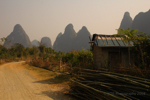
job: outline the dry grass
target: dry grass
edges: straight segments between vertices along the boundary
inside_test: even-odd
[[[27,70],[28,70],[29,73],[37,79],[39,83],[45,84],[54,92],[62,94],[69,90],[70,90],[70,86],[67,84],[70,83],[70,77],[71,79],[70,75],[67,75],[65,74],[52,71],[37,67],[29,65],[25,63],[24,62],[23,67]]]
[[[1,59],[0,60],[0,65],[5,63],[5,60]]]
[[[0,59],[0,65],[3,64],[10,62],[23,61],[21,59],[17,58],[13,59]]]
[[[57,74],[58,73],[54,72],[41,68],[33,66],[26,64],[24,64],[24,66],[34,77],[35,75],[35,79],[36,77],[38,80],[50,78],[54,78]]]

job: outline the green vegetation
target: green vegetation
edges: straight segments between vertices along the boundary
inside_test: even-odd
[[[55,71],[64,71],[59,68],[65,64],[68,67],[77,67],[88,68],[92,68],[93,58],[92,52],[90,50],[86,50],[82,49],[81,51],[75,51],[73,50],[67,53],[60,52],[56,52],[55,50],[51,48],[47,48],[43,45],[41,45],[38,47],[28,48],[24,48],[24,46],[18,43],[15,43],[11,48],[7,48],[2,45],[0,45],[0,59],[2,59],[6,61],[12,61],[25,60],[29,65],[33,65],[34,66],[43,68]],[[1,41],[2,42],[6,40],[5,38],[2,38]]]
[[[43,44],[38,47],[29,48],[25,48],[20,44],[15,44],[10,48],[6,48],[2,45],[0,45],[0,59],[4,61],[25,60],[27,65],[26,66],[27,69],[38,73],[38,77],[45,77],[45,79],[41,82],[46,82],[59,83],[68,82],[71,77],[72,81],[70,83],[71,91],[69,91],[69,94],[77,97],[81,99],[84,97],[88,99],[92,99],[92,98],[96,100],[103,99],[124,99],[124,98],[128,99],[132,99],[145,98],[150,97],[148,94],[150,93],[149,90],[150,80],[144,78],[149,78],[149,73],[147,69],[149,69],[150,67],[150,51],[150,43],[149,36],[143,33],[141,33],[136,30],[132,30],[128,29],[126,30],[122,29],[118,29],[118,33],[121,33],[115,35],[121,37],[125,40],[124,41],[128,43],[132,41],[134,45],[133,48],[129,47],[129,59],[130,61],[130,57],[134,57],[134,64],[133,69],[137,69],[135,68],[138,67],[138,70],[125,70],[125,68],[119,69],[115,69],[114,67],[114,73],[113,71],[111,72],[107,69],[101,69],[101,71],[93,70],[93,59],[93,55],[91,51],[82,49],[81,51],[77,51],[73,50],[69,52],[65,53],[61,52],[56,52],[54,49],[50,48],[46,48]],[[145,94],[140,96],[128,95],[114,95],[109,93],[128,93],[126,92],[130,93],[134,92],[135,93],[147,93]],[[105,61],[105,67],[108,66],[108,61]],[[4,38],[0,40],[5,40]],[[144,92],[139,92],[142,90]],[[65,73],[60,73],[60,72],[64,72]],[[144,74],[143,72],[142,70],[144,70]],[[141,75],[138,74],[141,73]]]
[[[118,29],[118,33],[121,33],[119,34],[115,34],[116,36],[121,37],[123,38],[125,42],[129,43],[129,48],[128,46],[129,54],[129,64],[130,62],[131,57],[133,61],[133,67],[131,63],[129,68],[123,68],[117,69],[119,68],[113,68],[112,72],[107,69],[102,69],[102,68],[99,70],[101,71],[75,67],[77,68],[73,69],[78,71],[72,73],[72,78],[71,82],[72,82],[70,85],[71,89],[68,94],[73,96],[77,98],[77,99],[100,100],[106,99],[107,100],[133,100],[148,99],[150,96],[150,92],[149,90],[150,86],[150,82],[149,77],[150,71],[147,69],[150,69],[150,57],[149,59],[150,53],[150,39],[149,41],[150,36],[149,36],[144,33],[138,32],[138,30],[124,29]],[[130,47],[130,42],[133,42],[134,47]],[[105,62],[105,66],[107,66],[108,62],[106,60]]]
[[[89,68],[91,69],[92,68],[93,60],[93,55],[91,51],[90,50],[86,50],[82,49],[81,51],[77,51],[71,50],[73,51],[69,52],[62,56],[62,58],[63,62],[70,63],[72,67],[76,67]]]
[[[62,52],[57,52],[53,49],[51,48],[47,48],[43,45],[41,45],[37,47],[29,48],[24,48],[21,44],[15,43],[11,48],[7,48],[2,45],[0,45],[0,59],[6,61],[26,60],[26,62],[30,65],[47,69],[54,71],[64,71],[61,69],[67,69],[66,67],[64,68],[64,65],[71,68],[76,67],[80,68],[93,69],[93,55],[91,51],[82,49],[81,51],[77,51],[73,50],[69,52],[66,53]],[[149,36],[144,33],[140,32],[137,31],[139,30],[123,29],[119,29],[117,30],[119,34],[115,34],[116,36],[121,37],[125,40],[124,41],[128,43],[132,41],[134,45],[131,49],[131,47],[129,47],[129,64],[131,56],[133,58],[134,56],[134,68],[135,66],[142,70],[145,69],[145,70],[150,68],[150,44]],[[3,38],[2,37],[1,42],[7,41],[5,38]],[[108,66],[108,62],[106,60],[105,65],[106,66]]]
[[[130,28],[128,29],[121,29],[121,28],[116,31],[121,34],[116,34],[116,36],[121,37],[123,38],[125,42],[129,42],[128,43],[132,41],[134,45],[132,48],[129,48],[129,61],[130,59],[130,55],[134,56],[135,60],[134,59],[135,66],[137,66],[139,68],[147,70],[146,69],[146,68],[150,68],[149,64],[150,66],[150,36],[145,34],[146,33],[140,32],[137,31],[139,30],[131,30]]]

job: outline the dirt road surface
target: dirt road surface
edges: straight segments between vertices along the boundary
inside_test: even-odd
[[[0,100],[70,100],[65,98],[60,97],[60,98],[51,94],[52,95],[48,95],[46,94],[51,92],[50,91],[46,86],[46,85],[39,83],[35,82],[38,81],[33,76],[29,74],[27,70],[26,70],[21,67],[20,66],[22,62],[11,62],[13,63],[3,64],[5,65],[0,65]]]

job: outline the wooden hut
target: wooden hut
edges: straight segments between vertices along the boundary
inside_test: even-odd
[[[101,68],[105,68],[122,67],[128,67],[130,62],[131,65],[132,59],[129,54],[127,50],[133,46],[133,42],[126,43],[121,37],[117,37],[113,35],[103,35],[93,34],[92,40],[88,43],[91,43],[91,47],[93,54],[93,58],[94,68],[96,69]]]

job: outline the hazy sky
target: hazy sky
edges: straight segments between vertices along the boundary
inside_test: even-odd
[[[64,30],[66,26],[70,23],[72,23],[76,32],[77,32],[83,27],[81,26],[86,26],[91,34],[97,33],[98,34],[116,34],[117,31],[115,29],[119,28],[122,19],[125,12],[127,11],[129,12],[132,19],[140,12],[147,12],[150,8],[150,0],[0,0],[0,38],[5,37],[6,37],[12,32],[14,27],[16,24],[20,24],[23,28],[29,37],[31,41],[35,39],[40,40],[42,37],[47,36],[51,38],[53,44],[54,42],[56,37],[60,32],[64,33]]]

